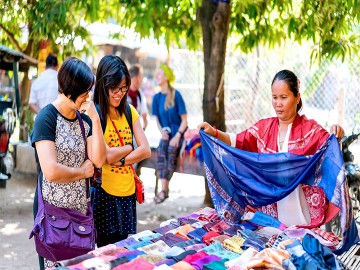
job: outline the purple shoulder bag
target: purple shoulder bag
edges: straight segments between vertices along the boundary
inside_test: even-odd
[[[41,182],[42,180],[39,174],[37,187],[38,191],[38,211],[34,221],[34,227],[30,234],[29,239],[34,236],[36,249],[37,253],[48,260],[55,261],[70,259],[87,253],[95,248],[95,238],[96,234],[94,224],[93,215],[89,195],[89,185],[88,178],[86,184],[88,201],[87,204],[87,214],[85,215],[76,210],[62,207],[57,207],[44,201],[42,195],[42,187]],[[86,139],[84,125],[80,113],[76,111],[77,116],[85,142],[85,148],[86,150]],[[85,157],[87,158],[87,151],[85,150]]]

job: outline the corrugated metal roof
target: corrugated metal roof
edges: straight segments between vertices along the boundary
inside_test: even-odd
[[[21,64],[24,64],[36,66],[38,63],[39,62],[35,59],[23,53],[16,50],[11,49],[3,45],[0,45],[0,61],[12,63],[12,62],[17,61]]]

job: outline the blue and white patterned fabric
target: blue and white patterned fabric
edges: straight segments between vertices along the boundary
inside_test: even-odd
[[[241,218],[247,205],[257,208],[276,202],[287,196],[300,184],[322,187],[328,200],[339,209],[340,223],[342,231],[342,241],[335,253],[340,254],[346,251],[355,243],[359,241],[358,232],[353,217],[351,203],[348,192],[343,161],[337,140],[333,134],[327,140],[313,156],[302,156],[290,153],[283,153],[267,154],[247,152],[230,146],[200,130],[201,140],[206,174],[214,206],[219,216],[231,224],[240,224]]]

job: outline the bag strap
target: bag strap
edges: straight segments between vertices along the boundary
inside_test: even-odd
[[[121,146],[124,146],[125,145],[121,136],[113,120],[111,120],[113,126],[116,132],[120,142]],[[132,164],[130,165],[129,165],[133,171],[134,175],[136,175],[135,169],[134,168]]]
[[[38,209],[39,211],[39,206],[43,207],[44,204],[42,192],[42,178],[43,174],[41,170],[41,174],[39,171],[38,175],[37,184],[38,205]],[[86,147],[85,130],[82,118],[79,112],[77,110],[76,113],[80,126],[85,143],[85,158],[88,159],[87,149]],[[87,198],[91,197],[90,196],[89,189],[90,189],[89,184],[89,179],[86,179],[86,190]],[[88,211],[90,210],[91,212],[91,209],[89,209],[89,202],[88,205]]]
[[[133,145],[133,137],[134,133],[133,132],[133,128],[132,117],[131,108],[128,102],[126,102],[126,105],[125,116],[129,125],[132,135],[131,138],[132,138],[132,142],[131,142]]]
[[[84,125],[83,120],[79,111],[76,110],[76,115],[78,119],[80,126],[82,134],[83,140],[84,138],[85,150],[85,160],[88,159],[87,144],[85,132],[85,128]],[[90,197],[89,190],[90,189],[89,184],[89,178],[87,178],[85,179],[86,185],[86,190],[87,198],[89,198]]]
[[[129,125],[130,129],[132,132],[133,134],[132,117],[131,110],[130,106],[128,102],[126,102],[126,105],[125,116]],[[95,104],[95,107],[98,113],[100,120],[103,132],[104,134],[106,127],[106,122],[102,114],[100,109],[100,105],[99,104]]]
[[[100,109],[100,105],[99,104],[95,104],[95,107],[97,111],[99,116],[102,129],[103,133],[105,133],[106,127],[106,121],[105,121]]]
[[[125,116],[130,128],[132,134],[133,134],[133,130],[132,117],[131,108],[128,102],[126,102],[126,105]],[[106,122],[102,114],[100,109],[100,105],[99,104],[95,104],[95,107],[97,111],[100,118],[101,125],[102,127],[103,133],[105,133],[106,127]]]

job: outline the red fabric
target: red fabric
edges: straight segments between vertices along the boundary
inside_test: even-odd
[[[220,234],[222,234],[223,230],[227,229],[231,226],[223,220],[219,222],[215,225],[210,228],[210,231],[214,231]]]
[[[137,100],[139,93],[137,90],[134,90],[130,88],[128,92],[128,96],[129,96],[131,100],[131,104],[136,108],[137,108]]]
[[[216,232],[212,231],[209,232],[202,236],[202,242],[208,245],[210,245],[211,241],[211,239],[215,237],[220,236],[220,234]]]
[[[318,124],[315,120],[307,119],[305,115],[297,115],[293,123],[290,134],[288,152],[301,155],[313,155],[317,150],[326,140],[329,136],[328,132]],[[278,151],[277,141],[278,133],[278,127],[279,123],[277,117],[262,119],[253,126],[237,135],[236,142],[236,147],[240,149],[252,152],[265,153],[277,153]]]
[[[305,115],[297,115],[292,125],[289,138],[288,148],[288,152],[300,155],[311,155],[315,154],[317,150],[326,140],[330,135],[327,131],[318,124],[315,120],[307,119]],[[236,147],[246,151],[261,153],[276,153],[279,151],[277,143],[279,122],[277,117],[260,120],[253,126],[238,134],[236,138]],[[309,209],[311,221],[311,224],[298,227],[317,227],[329,221],[338,213],[339,209],[330,203],[328,201],[322,189],[318,187],[311,187],[303,184],[302,186]],[[266,213],[278,219],[277,203],[261,207],[261,211]]]

